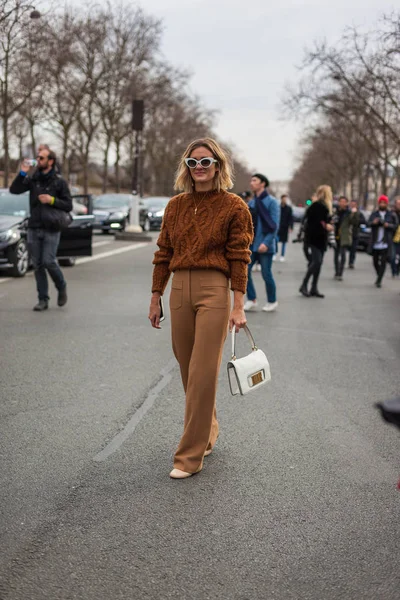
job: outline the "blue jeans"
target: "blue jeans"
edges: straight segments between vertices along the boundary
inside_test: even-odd
[[[66,283],[61,270],[56,260],[56,257],[61,235],[60,232],[52,232],[42,229],[28,229],[27,242],[34,269],[39,300],[49,300],[48,289],[48,281],[46,271],[47,270],[57,289],[60,291],[66,287]]]
[[[287,243],[285,242],[281,242],[282,247],[281,248],[281,256],[283,257],[285,256],[286,248]]]
[[[269,303],[273,303],[276,302],[276,285],[272,273],[273,253],[264,253],[252,252],[251,261],[248,267],[247,299],[252,300],[256,300],[256,292],[252,278],[252,274],[251,274],[253,265],[258,261],[261,265],[262,276],[265,282],[267,298]]]

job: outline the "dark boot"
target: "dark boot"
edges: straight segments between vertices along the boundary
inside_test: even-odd
[[[311,297],[324,298],[325,296],[326,295],[322,294],[317,290],[311,290],[310,295]]]
[[[39,312],[43,311],[48,309],[48,301],[46,300],[39,300],[38,304],[34,306],[33,310]]]
[[[57,302],[59,307],[60,307],[64,306],[67,302],[68,298],[67,297],[67,290],[66,286],[61,290],[59,290],[58,295],[58,300]]]
[[[299,291],[302,295],[306,297],[310,297],[310,295],[307,289],[307,285],[303,282],[299,290]]]

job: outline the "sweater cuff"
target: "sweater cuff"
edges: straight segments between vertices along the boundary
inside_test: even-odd
[[[161,263],[154,266],[153,274],[152,293],[159,292],[162,296],[169,281],[170,274],[169,266],[165,263]]]
[[[231,287],[232,291],[239,291],[246,295],[248,272],[248,264],[242,261],[230,261],[231,281]]]

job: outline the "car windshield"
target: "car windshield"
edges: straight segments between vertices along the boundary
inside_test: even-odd
[[[131,200],[131,196],[127,194],[105,194],[107,195],[102,195],[95,198],[94,203],[94,209],[103,208],[121,208],[130,205]]]
[[[20,195],[11,194],[10,192],[6,191],[0,191],[0,215],[7,215],[11,216],[20,217],[23,219],[29,216],[29,194],[25,193]]]
[[[169,201],[169,198],[165,197],[152,197],[148,198],[144,198],[140,200],[140,206],[147,208],[149,207],[160,208],[165,208]]]

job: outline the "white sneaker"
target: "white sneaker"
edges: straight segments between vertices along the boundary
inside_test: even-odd
[[[271,259],[275,262],[277,257],[275,256],[277,255],[273,255],[273,259]]]
[[[248,312],[249,311],[256,310],[258,303],[259,302],[255,301],[248,300],[244,305],[244,311]]]
[[[262,270],[261,265],[262,264],[257,263],[254,268],[255,268],[255,270],[260,272]]]
[[[279,260],[281,261],[279,262],[285,262],[286,260],[284,256],[281,256]]]
[[[272,312],[276,310],[278,306],[278,302],[277,301],[273,303],[267,303],[262,309],[262,311],[267,312]]]

